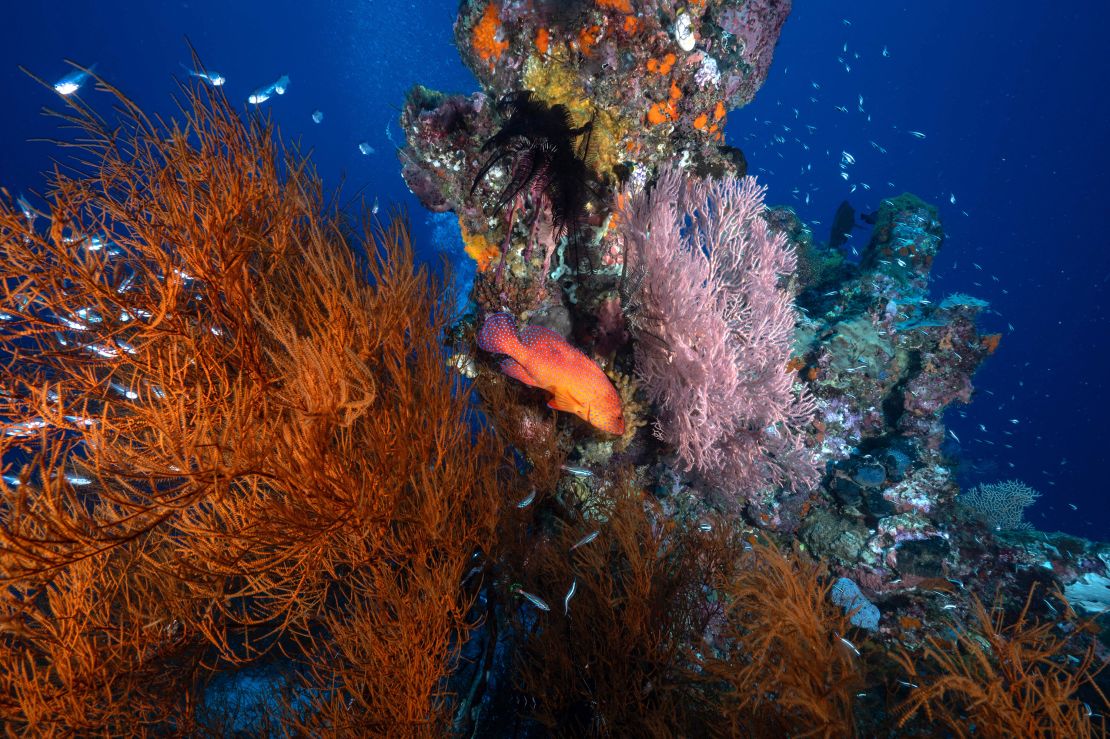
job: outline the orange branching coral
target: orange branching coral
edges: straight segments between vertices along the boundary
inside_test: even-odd
[[[555,412],[540,410],[542,406],[525,400],[525,396],[530,390],[498,373],[482,372],[474,381],[484,412],[491,418],[498,440],[504,445],[513,447],[523,455],[526,463],[524,474],[526,484],[543,495],[554,490],[561,473],[561,466],[566,460],[567,452],[561,446],[562,438],[557,430]]]
[[[507,50],[509,45],[508,41],[499,38],[501,23],[496,2],[490,2],[486,7],[480,20],[472,29],[472,41],[473,47],[479,57],[488,62],[493,66],[496,60]]]
[[[724,641],[728,649],[722,656],[706,659],[706,675],[728,686],[721,705],[723,723],[719,728],[724,736],[746,736],[848,737],[854,734],[853,697],[863,679],[857,655],[844,639],[850,627],[848,616],[830,601],[828,594],[832,584],[824,566],[797,552],[784,553],[770,545],[755,543],[740,564],[734,579],[718,584],[727,603]]]
[[[627,736],[646,737],[705,736],[714,712],[696,699],[703,681],[694,669],[693,649],[698,649],[707,625],[719,614],[722,605],[707,598],[702,586],[724,575],[739,548],[739,541],[722,531],[683,531],[666,518],[656,502],[636,487],[626,471],[608,487],[607,521],[603,524],[567,520],[551,537],[529,539],[524,571],[516,576],[520,589],[546,600],[551,610],[540,613],[518,662],[519,686],[532,717],[558,736]],[[597,537],[571,551],[591,530],[599,530]]]
[[[164,727],[174,724],[181,733],[191,733],[195,725],[192,709],[198,692],[187,676],[197,665],[196,637],[177,618],[177,610],[187,598],[186,588],[141,564],[146,556],[160,556],[149,542],[136,541],[86,558],[58,571],[45,585],[15,584],[0,603],[0,722],[10,735],[135,735],[139,726]]]
[[[1106,666],[1095,667],[1094,647],[1090,645],[1073,665],[1068,662],[1074,636],[1056,636],[1057,621],[1033,622],[1029,615],[1035,589],[1031,589],[1016,620],[1007,626],[1004,610],[997,600],[990,613],[974,595],[971,608],[976,621],[975,630],[956,628],[955,642],[932,635],[918,655],[904,650],[894,656],[915,686],[900,707],[902,728],[922,713],[934,728],[938,723],[958,737],[1025,737],[1036,738],[1106,736],[1105,718],[1094,718],[1093,713],[1104,717],[1110,705],[1093,678]],[[1100,705],[1087,706],[1077,693],[1085,688]]]
[[[77,99],[66,119],[83,133],[78,166],[54,172],[46,227],[28,220],[10,203],[0,204],[0,357],[0,460],[0,723],[13,732],[100,734],[192,732],[198,684],[229,664],[247,662],[274,648],[303,656],[312,705],[296,719],[309,734],[325,726],[366,735],[385,725],[402,733],[440,733],[447,714],[441,683],[467,630],[468,597],[458,587],[476,549],[493,550],[502,459],[489,434],[470,428],[468,399],[444,369],[440,341],[450,310],[437,281],[416,266],[405,220],[398,218],[359,238],[350,232],[343,215],[326,205],[319,179],[295,152],[284,152],[258,117],[244,121],[218,90],[195,88],[182,108],[186,120],[166,130],[119,94],[123,120],[109,125]]]

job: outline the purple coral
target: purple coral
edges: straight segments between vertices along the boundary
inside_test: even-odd
[[[815,413],[809,396],[794,391],[786,366],[790,358],[796,316],[791,295],[781,284],[781,278],[795,270],[795,255],[782,233],[772,233],[762,216],[764,191],[753,179],[688,180],[676,167],[667,167],[652,190],[631,196],[620,220],[629,280],[638,283],[633,294],[633,325],[637,332],[636,364],[648,397],[658,408],[657,436],[674,447],[686,468],[712,477],[738,497],[750,499],[768,484],[806,490],[819,478],[816,456],[804,445],[804,430]]]
[[[731,102],[733,107],[738,107],[750,101],[766,78],[782,27],[791,9],[791,0],[750,0],[741,8],[729,7],[721,13],[719,24],[722,29],[736,37],[742,46],[740,58],[747,69],[741,80],[738,76],[731,79],[735,90],[729,90],[729,94],[739,93],[739,98]]]

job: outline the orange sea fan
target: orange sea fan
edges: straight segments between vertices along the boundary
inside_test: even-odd
[[[80,163],[53,173],[47,227],[31,222],[9,202],[0,203],[0,426],[0,587],[0,723],[9,731],[64,734],[193,733],[199,687],[218,672],[275,651],[298,657],[313,704],[286,720],[312,734],[341,725],[362,736],[386,726],[401,734],[440,734],[448,712],[441,684],[467,631],[469,598],[459,586],[476,550],[493,551],[503,457],[487,432],[475,432],[468,421],[470,399],[444,367],[441,341],[451,309],[438,280],[416,266],[406,221],[399,216],[359,237],[323,195],[320,182],[302,156],[282,150],[272,129],[256,116],[244,121],[219,90],[188,87],[178,126],[152,120],[116,91],[122,121],[109,123],[76,98],[66,119],[81,132]]]
[[[1082,738],[1106,735],[1105,715],[1110,705],[1094,678],[1106,665],[1096,666],[1093,646],[1089,646],[1074,664],[1068,662],[1073,636],[1057,636],[1057,621],[1034,622],[1029,615],[1036,588],[1031,589],[1016,620],[1008,624],[1000,600],[989,611],[974,594],[972,598],[973,629],[955,628],[955,641],[931,635],[919,653],[904,650],[894,655],[915,687],[899,708],[901,728],[923,714],[931,726],[942,725],[958,737],[1024,737],[1044,739],[1055,737]],[[1089,690],[1096,705],[1086,705],[1078,694],[1081,689]]]
[[[718,584],[727,605],[723,644],[729,645],[723,656],[706,659],[706,675],[727,685],[720,709],[722,713],[721,735],[734,736],[848,737],[854,734],[853,702],[855,693],[863,679],[859,657],[843,639],[851,627],[848,616],[827,597],[832,584],[825,566],[798,552],[784,552],[771,545],[756,542],[740,563],[736,575]]]

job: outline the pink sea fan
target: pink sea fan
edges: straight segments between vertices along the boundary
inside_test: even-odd
[[[673,447],[685,467],[713,480],[738,498],[749,499],[773,484],[804,491],[820,479],[816,457],[804,444],[804,432],[816,410],[805,391],[795,392],[786,366],[790,358],[796,316],[792,298],[781,279],[795,270],[796,257],[782,233],[772,233],[762,215],[764,190],[751,177],[714,180],[689,179],[674,166],[663,169],[653,189],[630,197],[619,221],[625,246],[627,284],[633,306],[631,318],[637,335],[636,364],[648,397],[657,408],[656,436]]]

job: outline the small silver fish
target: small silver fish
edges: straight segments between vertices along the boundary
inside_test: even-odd
[[[534,500],[537,493],[534,488],[528,495],[515,505],[517,508],[521,509],[525,508],[531,504]]]
[[[858,656],[862,653],[848,640],[844,637],[838,636],[839,641],[840,641],[848,647]]]
[[[570,549],[571,552],[579,547],[589,543],[596,539],[600,532],[596,530],[586,535],[576,542]]]
[[[324,118],[324,113],[320,110],[316,110],[312,113],[311,117],[314,123],[320,124]]]
[[[594,476],[593,471],[587,468],[565,465],[560,466],[562,470],[574,476],[582,478],[586,478]]]
[[[569,602],[574,595],[576,591],[576,577],[572,582],[572,584],[569,589],[564,598],[564,606],[565,614],[569,615]]]
[[[16,203],[24,217],[30,222],[33,222],[41,213],[31,206],[29,202],[21,192],[16,200]]]
[[[95,71],[96,65],[95,63],[88,68],[88,71],[78,70],[74,70],[57,81],[53,86],[56,92],[64,96],[70,95],[78,91],[90,75],[91,72]]]
[[[203,80],[213,86],[221,86],[226,83],[226,78],[218,72],[197,70],[191,68],[183,64],[179,65],[191,76]]]
[[[925,139],[926,135],[924,133],[917,131],[911,130],[907,132],[913,136],[919,139]]]
[[[536,607],[544,611],[550,611],[550,607],[544,600],[537,596],[521,589],[517,588],[515,592],[525,598]]]
[[[280,95],[284,95],[289,86],[290,82],[288,75],[282,75],[277,81],[265,87],[254,91],[248,98],[249,103],[255,105],[261,104],[269,99],[275,94]]]

